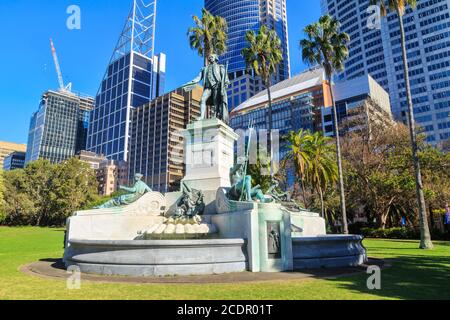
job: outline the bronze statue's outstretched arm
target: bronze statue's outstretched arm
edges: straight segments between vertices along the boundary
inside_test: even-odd
[[[187,92],[191,91],[202,81],[203,75],[204,70],[202,69],[199,75],[193,80],[187,83],[180,88],[183,88],[185,92]]]
[[[137,191],[136,187],[128,188],[130,187],[123,186],[119,186],[119,189],[132,193],[136,193]]]

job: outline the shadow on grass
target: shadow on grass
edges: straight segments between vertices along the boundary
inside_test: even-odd
[[[392,267],[381,270],[381,290],[369,290],[367,287],[367,280],[370,275],[332,280],[330,281],[344,282],[337,284],[338,287],[356,292],[378,296],[382,298],[404,299],[411,300],[416,299],[420,300],[425,299],[450,299],[450,256],[433,257],[415,256],[404,256],[394,259],[385,259],[386,262],[392,265]]]
[[[41,259],[38,261],[42,262],[46,262],[51,263],[51,267],[57,269],[62,270],[66,270],[65,264],[64,263],[62,259],[46,258],[45,259]]]

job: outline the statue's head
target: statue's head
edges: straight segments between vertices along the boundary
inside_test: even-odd
[[[143,176],[142,174],[137,173],[136,175],[135,173],[134,179],[136,182],[142,180]]]
[[[219,58],[217,54],[211,54],[210,56],[209,54],[208,60],[210,64],[211,64],[215,63],[219,61]]]

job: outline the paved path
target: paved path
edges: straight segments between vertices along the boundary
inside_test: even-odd
[[[254,273],[248,272],[217,275],[191,276],[155,277],[135,277],[113,276],[105,276],[86,274],[81,275],[82,280],[103,283],[147,284],[218,284],[241,283],[252,283],[274,281],[285,281],[318,278],[334,278],[362,273],[365,273],[369,265],[377,265],[381,267],[387,267],[383,260],[369,259],[368,264],[358,267],[352,267],[332,269],[324,269],[306,270],[302,272],[259,273]],[[20,267],[20,271],[31,275],[49,279],[66,280],[70,275],[65,269],[62,260],[47,259]]]

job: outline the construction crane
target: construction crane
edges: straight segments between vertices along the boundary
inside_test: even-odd
[[[72,87],[72,83],[69,83],[66,87],[64,84],[63,78],[58,59],[55,47],[53,42],[52,39],[50,39],[51,49],[54,62],[58,78],[59,86],[59,91],[66,92],[71,92]]]

